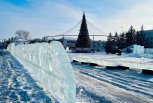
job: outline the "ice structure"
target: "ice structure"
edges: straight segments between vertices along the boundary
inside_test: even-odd
[[[143,56],[144,54],[144,46],[136,45],[134,45],[133,55],[134,54],[136,56]]]
[[[17,58],[17,60],[23,64],[31,75],[35,78],[34,79],[38,81],[43,87],[45,89],[51,93],[60,103],[75,103],[76,89],[76,83],[75,78],[71,64],[67,54],[64,48],[60,42],[54,41],[49,44],[50,43],[37,43],[33,44],[21,45],[15,46],[14,44],[10,44],[7,49],[13,56]]]

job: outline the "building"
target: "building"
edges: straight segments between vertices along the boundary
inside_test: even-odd
[[[14,42],[16,46],[17,45],[29,44],[29,41],[24,39],[19,38],[15,38],[12,42],[13,44]]]
[[[77,39],[68,37],[64,37],[60,39],[55,40],[58,41],[60,41],[63,45],[65,49],[68,48],[71,50],[77,48],[75,47],[76,45]],[[90,43],[91,43],[91,48],[97,51],[104,51],[105,43],[105,41],[97,40],[99,41],[94,41],[93,43],[92,39]]]
[[[145,30],[144,33],[144,47],[147,48],[153,48],[153,30]]]
[[[67,46],[70,50],[75,48],[75,46],[77,41],[78,40],[74,38],[64,37],[63,38],[56,40],[59,41],[63,44],[63,45],[66,50]]]
[[[93,49],[97,51],[104,51],[105,47],[105,41],[97,40],[99,41],[92,41],[91,44]]]

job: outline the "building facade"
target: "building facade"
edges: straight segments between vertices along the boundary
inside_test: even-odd
[[[74,38],[63,37],[63,38],[56,40],[59,41],[63,44],[63,45],[65,49],[68,48],[71,50],[72,49],[74,49],[76,44],[77,40]]]
[[[56,40],[59,41],[63,44],[63,45],[65,49],[67,48],[71,49],[69,50],[75,49],[76,44],[77,40],[78,39],[73,38],[63,37],[63,38]],[[99,41],[94,41],[93,43],[92,39],[90,43],[91,43],[91,48],[97,51],[104,51],[105,43],[105,41],[97,40]]]
[[[93,49],[97,51],[104,51],[105,47],[105,41],[97,40],[99,41],[92,41],[91,44]]]
[[[29,44],[29,41],[24,39],[16,38],[11,42],[14,43],[16,44],[14,45],[18,45]]]
[[[145,30],[144,33],[144,44],[145,48],[153,48],[153,30]]]

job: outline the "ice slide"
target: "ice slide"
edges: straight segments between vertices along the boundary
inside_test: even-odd
[[[7,49],[20,63],[24,65],[24,66],[32,76],[35,80],[36,80],[41,84],[43,88],[50,92],[52,96],[53,96],[61,103],[73,103],[75,102],[76,90],[76,83],[74,73],[67,54],[61,43],[56,41],[54,41],[49,44],[50,43],[37,43],[33,44],[21,45],[15,46],[14,44],[10,44]]]

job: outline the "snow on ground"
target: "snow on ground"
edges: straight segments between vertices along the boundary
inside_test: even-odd
[[[38,86],[37,83],[17,60],[13,57],[7,52],[2,52],[4,53],[0,53],[0,103],[22,103],[20,102],[28,103],[26,102],[35,103],[51,103],[51,102],[55,103],[58,102],[54,99],[49,97],[45,92],[42,87]]]
[[[120,56],[113,54],[106,54],[102,52],[103,53],[69,53],[69,57],[71,58],[72,57],[82,57],[87,58],[87,57],[92,59],[95,58],[93,59],[98,59],[111,60],[111,58],[113,62],[113,59],[117,59],[129,61],[138,63],[141,62],[151,62],[152,64],[153,60],[153,59],[145,57],[146,56],[139,57],[135,56],[132,54],[124,54]]]
[[[75,53],[69,53],[69,56],[71,61],[74,60],[81,62],[91,63],[95,63],[102,66],[104,65],[105,66],[123,66],[127,67],[140,69],[153,70],[153,59],[146,58],[142,57],[141,58],[139,57],[134,56],[130,55],[125,55],[125,54],[121,56],[109,54],[107,55],[103,53],[99,54],[85,53],[87,54],[83,53],[85,54],[81,53],[83,54]]]
[[[140,71],[130,70],[109,70],[105,69],[102,67],[97,68],[97,67],[86,65],[81,65],[78,63],[72,63],[75,71],[77,82],[77,86],[79,89],[80,95],[77,94],[77,101],[83,101],[82,103],[92,103],[152,103],[153,101],[153,76],[145,75],[140,73]]]
[[[105,67],[99,67],[86,65],[82,65],[79,63],[72,63],[74,69],[77,82],[77,84],[76,103],[153,103],[153,76],[146,75],[139,73],[142,71],[140,70],[108,70],[103,68]],[[12,103],[28,102],[37,103],[35,102],[42,103],[57,103],[57,102],[53,97],[49,97],[48,95],[43,88],[37,85],[37,83],[17,60],[8,53],[6,52],[1,54],[0,55],[0,103],[7,103],[14,102]]]

